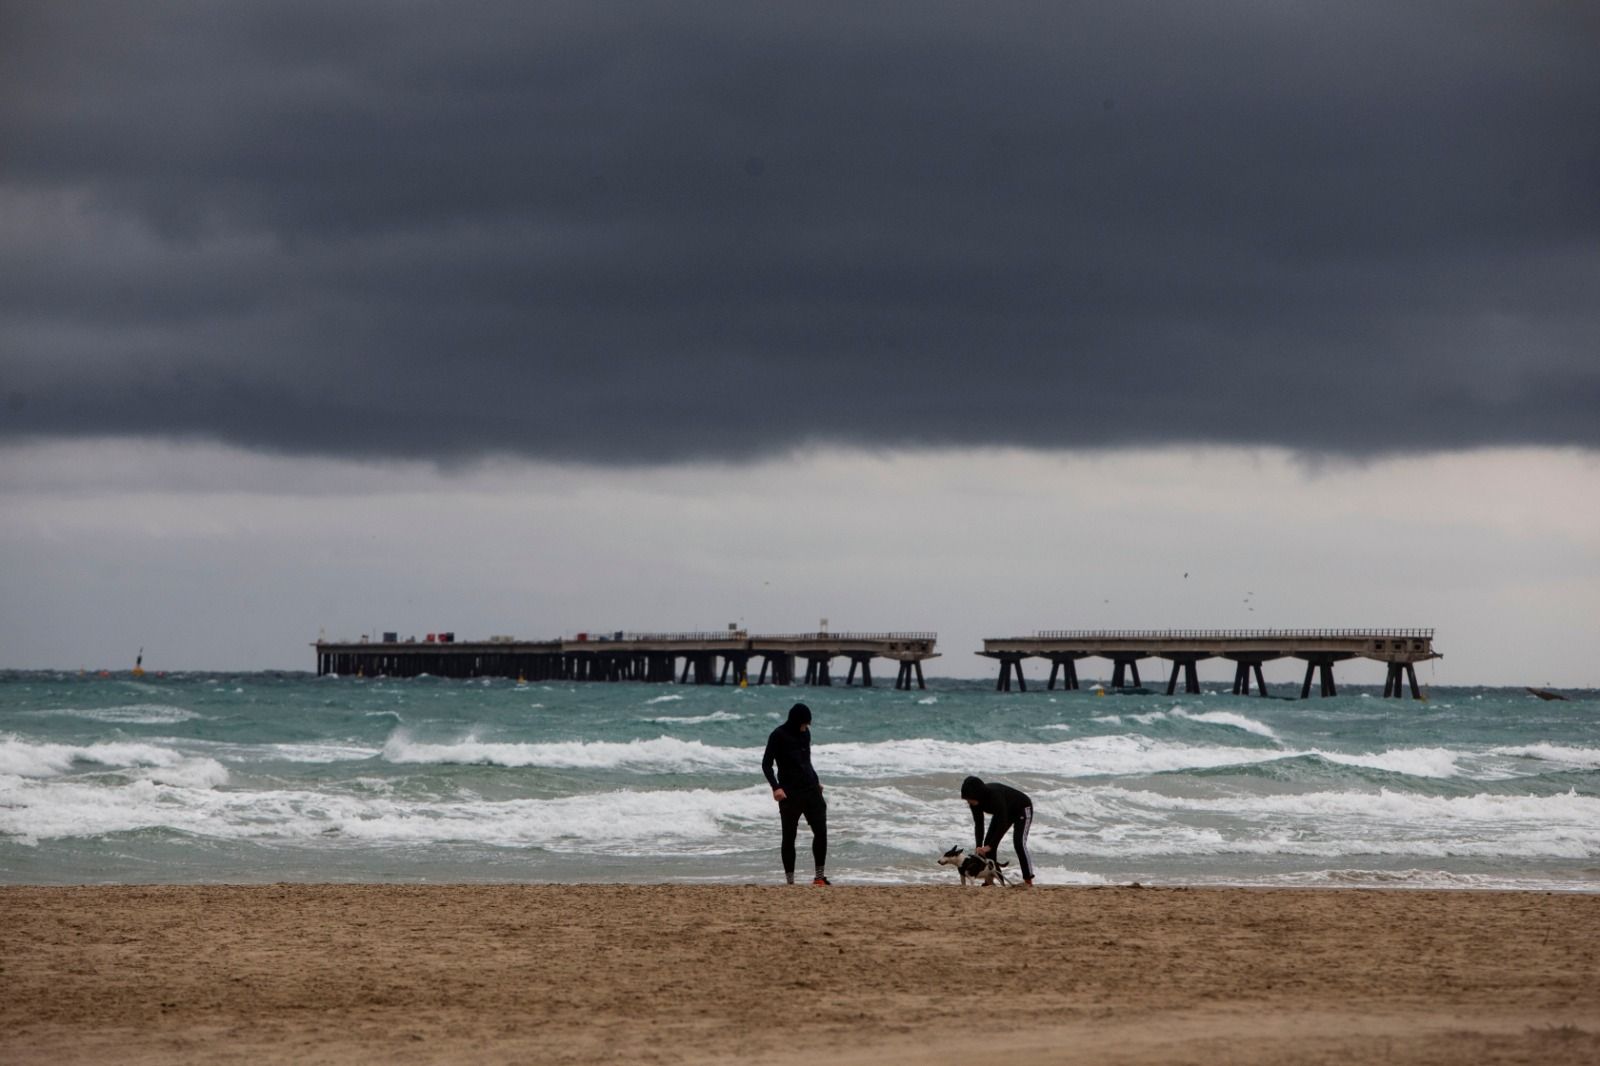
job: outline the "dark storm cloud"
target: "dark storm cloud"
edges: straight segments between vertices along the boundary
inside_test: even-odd
[[[1523,442],[1600,446],[1600,23],[1589,4],[875,5],[773,12],[744,4],[168,4],[12,3],[0,15],[0,435],[195,435],[286,451],[455,457],[495,451],[626,463],[766,452],[808,442],[1085,446],[1196,441],[1276,444],[1343,454]]]

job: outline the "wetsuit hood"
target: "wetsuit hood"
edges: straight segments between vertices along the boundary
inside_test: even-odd
[[[963,800],[970,800],[983,801],[989,797],[989,790],[982,780],[975,776],[968,776],[963,781],[960,787],[960,795]]]
[[[790,709],[787,720],[788,725],[797,727],[804,724],[809,724],[812,720],[812,712],[805,703],[796,703]]]

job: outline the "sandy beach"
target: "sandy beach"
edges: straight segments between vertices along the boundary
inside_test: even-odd
[[[0,1060],[12,1063],[127,1062],[639,1062],[900,1063],[972,1061],[1121,1063],[1200,1062],[1590,1063],[1600,1059],[1600,896],[1520,893],[1100,888],[997,889],[844,887],[270,885],[254,887],[9,887],[0,889]]]

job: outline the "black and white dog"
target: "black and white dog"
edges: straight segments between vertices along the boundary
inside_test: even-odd
[[[983,886],[988,886],[997,881],[1003,886],[1010,886],[1001,868],[1009,864],[1005,862],[997,862],[994,858],[976,855],[965,855],[962,847],[957,846],[951,848],[940,857],[938,864],[956,866],[960,875],[963,887],[971,881],[981,881]]]

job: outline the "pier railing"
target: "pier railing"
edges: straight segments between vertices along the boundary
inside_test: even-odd
[[[746,629],[734,630],[662,632],[585,631],[581,642],[575,636],[567,638],[567,642],[596,643],[654,643],[691,642],[696,643],[742,641],[822,641],[877,642],[936,641],[938,633],[921,631],[901,632],[834,632],[818,631],[784,634],[750,634]]]
[[[610,633],[589,634],[589,642],[690,642],[743,641],[749,639],[747,631],[741,630],[729,630],[670,632],[623,632],[619,638]]]
[[[1031,639],[1054,640],[1295,640],[1394,638],[1431,640],[1435,633],[1433,628],[1358,629],[1187,629],[1151,630],[1037,630]]]
[[[756,641],[832,641],[855,642],[881,642],[934,641],[938,638],[935,632],[819,632],[791,634],[758,634],[751,638]]]

